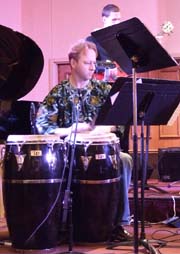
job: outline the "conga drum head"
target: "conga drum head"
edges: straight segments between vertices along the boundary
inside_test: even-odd
[[[59,177],[64,164],[64,155],[63,151],[64,151],[63,141],[56,135],[9,135],[7,139],[6,145],[6,149],[5,158],[4,162],[6,166],[5,175],[7,179],[9,173],[11,176],[19,178],[19,177],[27,179],[28,178],[34,178],[41,177],[41,173],[44,179],[46,174],[47,179],[53,175],[53,178],[58,175]],[[11,166],[7,166],[10,162]],[[13,169],[11,168],[13,162]]]
[[[22,143],[47,143],[51,142],[56,143],[61,143],[63,142],[59,136],[59,135],[54,134],[48,135],[37,135],[31,134],[33,135],[9,135],[7,138],[7,144]]]
[[[77,133],[75,137],[73,133],[72,135],[67,137],[67,138],[65,139],[71,143],[74,141],[75,138],[76,144],[84,144],[88,143],[93,145],[107,143],[119,143],[119,140],[117,136],[113,133],[104,133],[106,134],[101,133],[85,132],[83,133]]]

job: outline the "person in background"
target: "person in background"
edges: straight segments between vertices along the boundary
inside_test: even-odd
[[[45,98],[38,110],[36,118],[36,126],[39,134],[59,134],[60,137],[65,137],[71,134],[76,129],[77,133],[89,132],[99,127],[94,125],[94,120],[97,116],[99,111],[104,103],[111,89],[111,85],[109,83],[92,79],[96,67],[97,49],[95,44],[91,42],[83,40],[74,45],[71,49],[68,55],[70,67],[71,67],[71,74],[68,80],[64,80],[53,88]],[[130,213],[128,195],[128,191],[131,179],[132,171],[132,159],[130,155],[122,152],[120,152],[120,157],[123,163],[122,176],[120,181],[122,190],[119,198],[122,205],[121,211],[119,211],[118,217],[118,221],[115,225],[109,241],[126,241],[132,239],[129,233],[124,229],[123,225],[126,225],[130,223]],[[75,105],[78,105],[78,126],[73,115]],[[103,126],[103,132],[106,132],[106,126]],[[112,127],[107,126],[108,131]]]
[[[97,61],[97,65],[95,73],[95,77],[98,79],[102,79],[106,81],[109,81],[114,82],[117,78],[121,76],[126,77],[127,75],[121,69],[119,65],[115,62],[113,60],[109,54],[100,44],[96,39],[96,38],[91,35],[86,38],[87,41],[90,41],[95,43],[98,51]],[[119,7],[113,4],[107,4],[102,10],[102,18],[103,26],[101,29],[104,28],[120,23],[121,19],[121,12]],[[95,29],[95,30],[99,30],[100,29]]]
[[[101,29],[107,27],[120,23],[121,19],[121,12],[119,7],[113,4],[109,4],[105,6],[104,7],[102,10],[102,18],[103,26]],[[91,42],[95,43],[98,51],[97,61],[111,62],[112,61],[111,57],[108,53],[97,41],[93,36],[89,36],[85,39],[88,41],[92,41]],[[100,29],[95,29],[95,30],[99,30]]]
[[[93,36],[89,36],[85,39],[94,43],[95,43],[96,46],[98,51],[97,62],[96,71],[95,69],[97,79],[102,79],[102,74],[103,76],[103,80],[109,81],[108,80],[108,75],[105,74],[107,70],[109,75],[110,73],[110,82],[115,81],[118,76],[124,76],[126,77],[127,75],[123,73],[119,66],[118,65],[113,63],[113,61],[108,53],[99,43]],[[116,5],[112,4],[106,4],[108,5],[104,6],[101,13],[103,25],[102,28],[108,27],[117,24],[121,22],[122,15],[121,12],[120,8]],[[116,126],[115,133],[120,139],[121,147],[121,148],[124,152],[128,153],[129,149],[129,136],[130,126],[124,126],[120,125],[122,126]],[[118,70],[120,70],[119,74],[118,75]]]

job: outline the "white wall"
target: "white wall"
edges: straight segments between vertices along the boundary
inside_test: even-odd
[[[180,57],[180,20],[179,15],[180,11],[180,1],[178,0],[159,0],[159,12],[161,15],[159,16],[159,20],[161,23],[161,24],[165,21],[170,21],[173,23],[174,27],[173,33],[169,36],[164,37],[163,42],[164,47],[165,47],[172,56],[176,57]]]
[[[34,40],[39,46],[43,53],[45,61],[43,72],[39,80],[33,90],[22,99],[41,101],[49,91],[52,85],[55,85],[54,78],[52,80],[52,67],[51,63],[55,60],[63,60],[67,59],[67,54],[71,45],[78,40],[87,36],[94,29],[102,26],[101,19],[101,11],[103,6],[110,3],[108,0],[74,0],[15,0],[0,0],[1,7],[0,10],[0,23],[20,31]],[[110,2],[119,5],[122,11],[123,21],[137,16],[155,36],[160,31],[160,25],[166,20],[171,20],[175,25],[174,33],[163,41],[164,45],[170,54],[177,56],[180,56],[179,42],[180,34],[180,20],[179,18],[180,0],[153,0],[149,1],[145,0],[138,0],[134,1],[130,0],[113,0]]]
[[[42,50],[45,57],[45,67],[41,78],[36,86],[24,99],[28,99],[32,97],[36,100],[43,99],[47,92],[52,86],[56,79],[52,78],[51,72],[53,66],[49,64],[54,60],[63,60],[67,59],[67,54],[72,44],[78,40],[87,36],[94,29],[102,26],[101,15],[101,11],[104,5],[110,2],[106,0],[96,1],[98,0],[85,0],[87,1],[78,0],[74,1],[70,0],[23,0],[22,24],[24,33],[28,34],[38,42]],[[112,3],[119,5],[122,11],[123,19],[124,20],[131,18],[135,16],[141,19],[144,24],[152,31],[156,33],[158,16],[157,9],[157,0],[152,0],[148,2],[145,0],[137,0],[132,9],[132,0],[123,0],[119,1],[115,0]],[[50,85],[51,79],[53,81]]]
[[[9,27],[13,29],[14,30],[21,31],[21,1],[23,0],[0,0],[0,23],[1,25]]]

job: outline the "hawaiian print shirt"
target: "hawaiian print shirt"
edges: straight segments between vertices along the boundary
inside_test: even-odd
[[[39,134],[53,134],[56,128],[66,127],[70,127],[76,120],[74,116],[74,107],[78,104],[78,122],[84,122],[89,123],[93,121],[104,103],[108,95],[111,88],[110,84],[106,82],[94,80],[91,80],[85,88],[79,89],[72,87],[69,81],[63,81],[59,84],[54,87],[46,97],[42,103],[37,113],[36,122],[36,126]]]

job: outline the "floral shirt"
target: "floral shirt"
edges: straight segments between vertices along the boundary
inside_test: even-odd
[[[42,103],[37,113],[36,122],[36,126],[39,134],[53,134],[56,128],[66,127],[70,127],[76,120],[74,116],[74,107],[78,104],[78,122],[84,122],[88,123],[94,120],[105,101],[109,93],[111,86],[109,83],[95,80],[91,80],[88,85],[84,88],[80,89],[75,88],[67,81],[63,81],[59,84],[54,87],[46,97]]]

